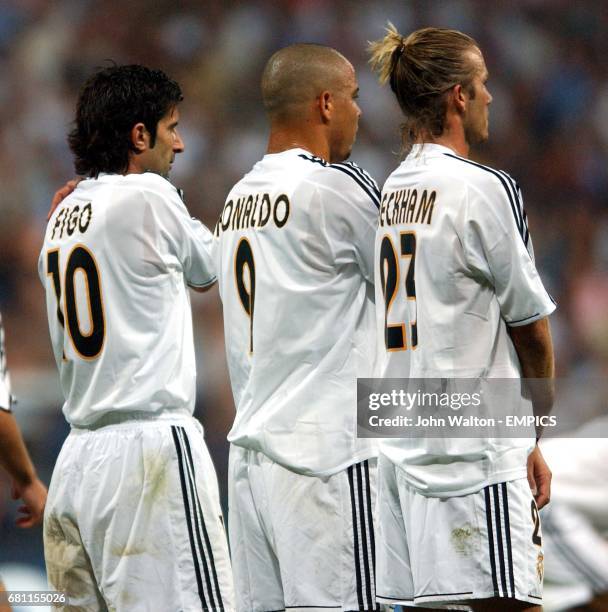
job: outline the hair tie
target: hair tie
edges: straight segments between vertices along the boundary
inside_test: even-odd
[[[399,45],[396,50],[396,59],[399,59],[403,54],[405,50],[406,46],[405,39],[402,37]]]

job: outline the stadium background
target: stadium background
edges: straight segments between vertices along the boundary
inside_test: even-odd
[[[180,127],[187,149],[175,162],[171,180],[184,189],[191,213],[213,227],[229,187],[264,154],[267,128],[261,108],[258,79],[266,59],[277,48],[296,41],[318,42],[336,47],[352,61],[358,71],[363,115],[352,158],[382,183],[398,161],[400,116],[391,94],[377,84],[367,65],[366,41],[380,37],[388,18],[404,33],[425,25],[456,27],[474,36],[482,47],[490,73],[489,88],[495,99],[490,110],[491,140],[472,155],[476,160],[506,169],[522,186],[539,267],[547,287],[560,305],[552,320],[559,375],[605,377],[608,361],[608,206],[608,12],[604,1],[524,0],[507,2],[465,1],[259,0],[255,1],[197,0],[4,0],[0,4],[0,303],[5,322],[8,361],[19,402],[15,411],[42,479],[48,484],[55,459],[68,429],[63,419],[55,364],[51,353],[37,261],[50,199],[55,189],[74,174],[65,136],[70,126],[76,95],[84,79],[107,59],[122,63],[138,62],[161,68],[181,83],[185,96]],[[205,296],[192,295],[199,376],[197,414],[203,421],[222,487],[226,478],[226,437],[234,411],[225,364],[221,310],[216,289]],[[24,532],[14,528],[16,504],[10,501],[8,486],[0,481],[0,572],[7,574],[15,562],[42,572],[41,529]]]

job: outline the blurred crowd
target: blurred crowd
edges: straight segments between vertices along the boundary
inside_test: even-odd
[[[259,80],[263,65],[273,51],[292,42],[317,42],[334,46],[353,62],[358,72],[363,114],[352,158],[382,183],[400,159],[399,111],[389,91],[378,84],[367,63],[366,43],[381,36],[388,19],[403,33],[427,25],[457,28],[473,36],[482,48],[490,74],[488,86],[494,98],[490,111],[491,141],[473,152],[473,159],[507,170],[522,187],[537,259],[544,282],[560,306],[552,319],[558,375],[605,378],[608,368],[608,80],[608,12],[604,1],[516,0],[507,3],[479,0],[264,0],[2,0],[0,6],[0,307],[5,320],[8,360],[20,402],[15,409],[43,479],[47,481],[67,427],[63,421],[56,371],[50,348],[42,287],[38,278],[37,261],[51,195],[75,173],[66,140],[79,87],[94,68],[115,63],[142,63],[163,69],[183,86],[180,129],[187,149],[175,162],[171,180],[184,190],[191,213],[213,228],[228,189],[264,154],[266,123],[261,107]],[[203,296],[193,296],[199,375],[198,414],[204,423],[220,481],[225,482],[226,436],[234,413],[225,364],[221,310],[217,290]],[[6,487],[0,486],[0,564],[16,557],[42,565],[40,533],[15,533],[13,507],[6,500]]]

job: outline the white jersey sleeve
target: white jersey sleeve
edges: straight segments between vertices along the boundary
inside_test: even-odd
[[[339,171],[332,176],[334,182],[326,181],[321,198],[328,200],[323,204],[326,220],[326,229],[337,266],[352,263],[356,263],[365,279],[373,284],[374,272],[374,243],[377,226],[379,199],[380,194],[377,184],[367,173],[352,162],[336,164],[332,164],[332,168]],[[360,189],[350,189],[346,192],[339,182],[343,178],[340,173],[350,177],[358,183]]]
[[[469,183],[463,241],[465,259],[472,273],[492,286],[499,304],[502,317],[509,326],[526,325],[550,314],[556,308],[555,303],[545,289],[535,266],[532,245],[520,192],[515,183],[507,174],[497,172],[496,178],[501,184],[495,189],[483,189]]]
[[[146,191],[145,196],[155,213],[158,230],[164,239],[168,254],[176,257],[180,264],[187,284],[197,288],[209,286],[216,281],[215,267],[212,254],[213,236],[209,229],[198,220],[190,216],[184,203],[176,190],[171,187],[163,193],[152,191]]]
[[[13,403],[12,399],[9,373],[7,367],[4,340],[4,331],[1,314],[0,316],[0,410],[10,411]]]

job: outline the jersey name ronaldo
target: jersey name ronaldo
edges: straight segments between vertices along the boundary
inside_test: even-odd
[[[374,350],[373,253],[379,198],[378,188],[368,174],[352,163],[330,164],[300,148],[265,156],[230,192],[215,229],[219,285],[223,306],[227,357],[237,414],[228,438],[234,444],[262,452],[276,462],[301,474],[332,474],[376,454],[374,443],[356,438],[356,378],[372,374]]]

